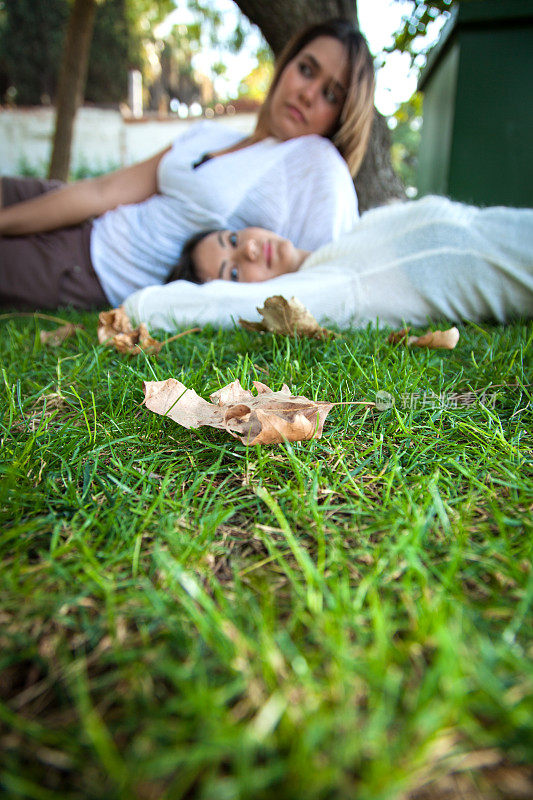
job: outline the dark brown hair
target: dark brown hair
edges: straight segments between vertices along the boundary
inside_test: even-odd
[[[186,241],[178,261],[172,271],[166,282],[169,282],[182,279],[199,284],[202,283],[197,274],[194,258],[194,251],[197,245],[205,238],[209,235],[224,229],[216,228],[203,230],[193,235]]]
[[[306,28],[289,41],[277,60],[273,79],[264,103],[259,113],[258,121],[254,138],[258,139],[269,135],[269,120],[271,99],[283,72],[289,63],[311,42],[320,36],[331,37],[344,44],[348,56],[350,77],[348,90],[338,122],[329,137],[347,163],[352,177],[357,174],[366,150],[374,116],[374,87],[375,83],[373,61],[366,40],[350,20],[343,19],[332,19]]]

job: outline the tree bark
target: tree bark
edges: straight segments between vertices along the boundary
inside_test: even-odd
[[[52,154],[48,177],[67,181],[69,172],[73,128],[77,110],[82,101],[86,81],[89,55],[96,8],[96,0],[74,0],[68,22],[59,76],[56,103],[56,119]]]
[[[357,0],[271,0],[267,3],[262,0],[234,0],[242,12],[255,24],[260,28],[275,56],[279,54],[289,39],[297,32],[307,26],[330,18],[339,17],[353,20],[357,26]]]
[[[262,0],[234,0],[240,9],[252,22],[258,26],[276,56],[292,35],[305,26],[333,17],[341,17],[353,20],[357,26],[357,0],[271,0],[267,3]],[[384,117],[377,111],[366,156],[355,180],[358,195],[360,212],[388,202],[392,199],[405,199],[405,191],[401,181],[393,169],[390,157],[390,136]]]
[[[392,167],[390,153],[391,143],[390,134],[385,117],[376,110],[368,147],[363,161],[354,182],[357,193],[360,212],[398,199],[406,200],[405,188],[401,180]]]

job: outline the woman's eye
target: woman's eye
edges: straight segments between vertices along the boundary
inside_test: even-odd
[[[338,98],[336,94],[333,89],[327,88],[326,88],[324,92],[324,95],[327,102],[331,104],[337,104],[338,100]]]
[[[301,74],[305,77],[311,77],[312,75],[312,70],[310,66],[307,62],[300,62],[299,65],[299,70]]]
[[[238,269],[234,266],[230,271],[230,276],[229,274],[230,281],[238,282],[239,279],[238,274]]]
[[[229,242],[232,247],[236,247],[237,245],[237,234],[235,233],[230,233],[228,237]]]

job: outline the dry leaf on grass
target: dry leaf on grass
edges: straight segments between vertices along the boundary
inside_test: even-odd
[[[453,327],[444,331],[438,330],[433,332],[429,331],[421,337],[413,337],[413,341],[408,341],[409,346],[426,347],[436,349],[454,349],[459,341],[460,335],[457,327]]]
[[[33,408],[36,409],[43,406],[50,412],[63,408],[67,405],[64,397],[59,391],[46,394],[42,394],[37,397],[33,404]]]
[[[47,423],[52,417],[58,416],[62,420],[69,411],[68,406],[64,397],[60,392],[53,392],[39,395],[32,404],[32,413],[25,421],[31,431],[36,431],[43,422]]]
[[[425,335],[419,336],[409,335],[410,328],[405,328],[391,333],[388,338],[388,342],[393,344],[402,343],[408,346],[425,347],[433,349],[454,349],[459,341],[460,335],[458,330],[455,326],[443,331],[439,330],[435,331],[428,331]]]
[[[321,438],[324,422],[334,403],[312,401],[303,396],[293,396],[285,384],[280,391],[274,392],[262,382],[253,381],[258,395],[243,389],[238,379],[209,396],[212,402],[208,402],[176,380],[170,379],[165,381],[148,381],[143,383],[146,407],[153,412],[170,418],[187,429],[207,426],[225,430],[244,444],[271,444],[286,441],[300,441]]]
[[[119,333],[113,338],[112,343],[116,350],[121,353],[135,355],[143,352],[147,354],[158,354],[161,350],[164,343],[157,340],[151,337],[145,324],[141,323],[138,328],[129,333]]]
[[[128,316],[122,307],[99,313],[98,338],[100,343],[115,347],[117,351],[123,354],[136,355],[143,353],[151,355],[158,354],[163,346],[189,333],[196,332],[201,328],[193,328],[172,337],[162,342],[150,336],[146,325],[142,323],[134,329]]]
[[[108,343],[115,336],[119,334],[129,334],[133,333],[133,327],[130,320],[123,307],[122,306],[108,311],[100,312],[99,317],[97,335],[98,333],[98,340],[101,344]]]
[[[57,347],[67,339],[75,334],[77,330],[83,330],[84,326],[80,324],[67,323],[59,327],[52,331],[40,331],[40,343],[46,346]]]
[[[107,345],[114,346],[117,351],[124,354],[137,354],[144,352],[151,354],[159,354],[163,344],[149,335],[146,325],[142,322],[139,327],[134,329],[128,316],[122,307],[102,312],[99,316],[98,335],[99,342]]]
[[[283,296],[277,295],[266,299],[263,308],[256,308],[263,318],[262,322],[255,322],[239,319],[239,325],[248,330],[319,339],[324,339],[337,334],[320,326],[317,321],[307,308],[297,299],[293,296],[289,302]]]

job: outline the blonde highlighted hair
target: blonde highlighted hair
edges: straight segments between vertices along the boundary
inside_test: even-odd
[[[277,60],[273,79],[264,103],[259,114],[254,140],[269,135],[269,120],[271,99],[283,72],[289,63],[311,42],[320,36],[331,37],[344,44],[348,57],[350,78],[346,96],[337,124],[328,136],[346,162],[353,178],[357,174],[366,151],[374,116],[374,72],[373,61],[365,38],[354,26],[352,22],[344,19],[332,19],[306,28],[289,41]]]

